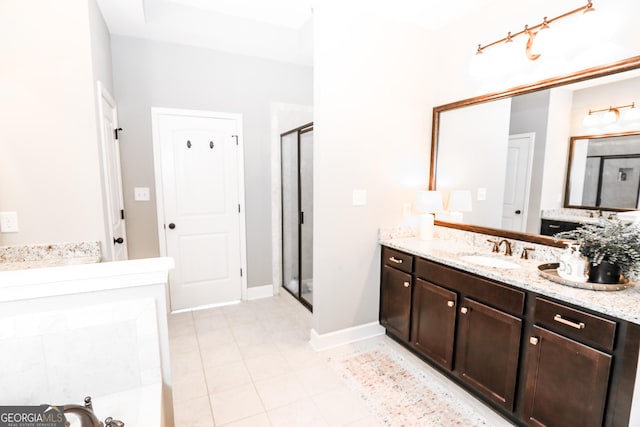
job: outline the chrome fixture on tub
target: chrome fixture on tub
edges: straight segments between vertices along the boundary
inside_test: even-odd
[[[121,421],[115,420],[111,417],[106,418],[104,424],[99,420],[93,411],[93,407],[91,397],[87,396],[84,400],[84,406],[73,404],[64,405],[64,413],[67,414],[67,413],[77,415],[80,421],[80,427],[123,427],[126,425]],[[68,427],[72,426],[68,420],[65,424]]]

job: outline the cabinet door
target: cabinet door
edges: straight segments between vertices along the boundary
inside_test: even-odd
[[[414,283],[412,310],[411,343],[420,352],[447,369],[452,370],[457,298],[456,293],[417,278]]]
[[[510,411],[513,410],[522,324],[520,319],[472,300],[464,298],[460,307],[459,332],[457,343],[456,368],[462,379],[499,405]]]
[[[524,416],[527,423],[535,426],[584,427],[602,425],[611,363],[611,356],[565,337],[534,325],[527,348],[527,355]]]
[[[382,273],[380,304],[380,322],[386,329],[405,342],[409,342],[410,313],[411,305],[411,285],[412,279],[411,275],[384,265]]]

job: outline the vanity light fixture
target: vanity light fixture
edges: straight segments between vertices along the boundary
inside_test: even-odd
[[[534,40],[539,31],[549,28],[551,24],[559,20],[575,14],[581,12],[585,13],[595,11],[592,0],[588,0],[586,5],[575,9],[550,19],[544,17],[541,23],[531,27],[525,25],[524,29],[516,33],[508,32],[506,37],[485,45],[478,44],[476,54],[483,54],[485,49],[503,43],[508,43],[512,42],[514,38],[525,34],[528,38],[525,49],[525,52],[528,59],[534,61],[542,55],[538,53],[533,53],[533,46]]]
[[[619,120],[621,115],[620,109],[628,109],[623,116],[623,120],[628,121],[640,120],[640,108],[636,107],[634,101],[631,104],[613,107],[611,106],[607,108],[594,110],[590,109],[588,113],[583,117],[582,123],[584,127],[593,127],[600,124],[607,125],[612,124]]]

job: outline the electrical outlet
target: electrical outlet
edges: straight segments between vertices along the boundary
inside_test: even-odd
[[[18,221],[16,212],[0,212],[0,232],[7,233],[14,232],[18,232]]]

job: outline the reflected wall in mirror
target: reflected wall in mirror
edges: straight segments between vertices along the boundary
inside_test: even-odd
[[[640,132],[640,122],[626,123],[622,120],[597,127],[583,128],[582,118],[591,110],[640,102],[640,57],[633,57],[616,63],[529,85],[435,107],[433,113],[430,189],[442,191],[445,195],[454,190],[469,190],[473,198],[473,209],[464,215],[464,224],[450,224],[442,216],[439,224],[514,238],[547,242],[540,234],[541,221],[544,211],[579,206],[568,200],[577,200],[577,196],[570,198],[566,192],[568,175],[569,148],[571,135],[602,135]],[[607,166],[620,171],[628,184],[633,173],[626,164],[613,165]],[[635,209],[637,204],[632,207],[621,207],[616,209]]]
[[[639,208],[640,174],[640,131],[628,134],[589,136],[576,136],[571,138],[565,201],[565,208],[578,208],[616,210],[634,210]]]

